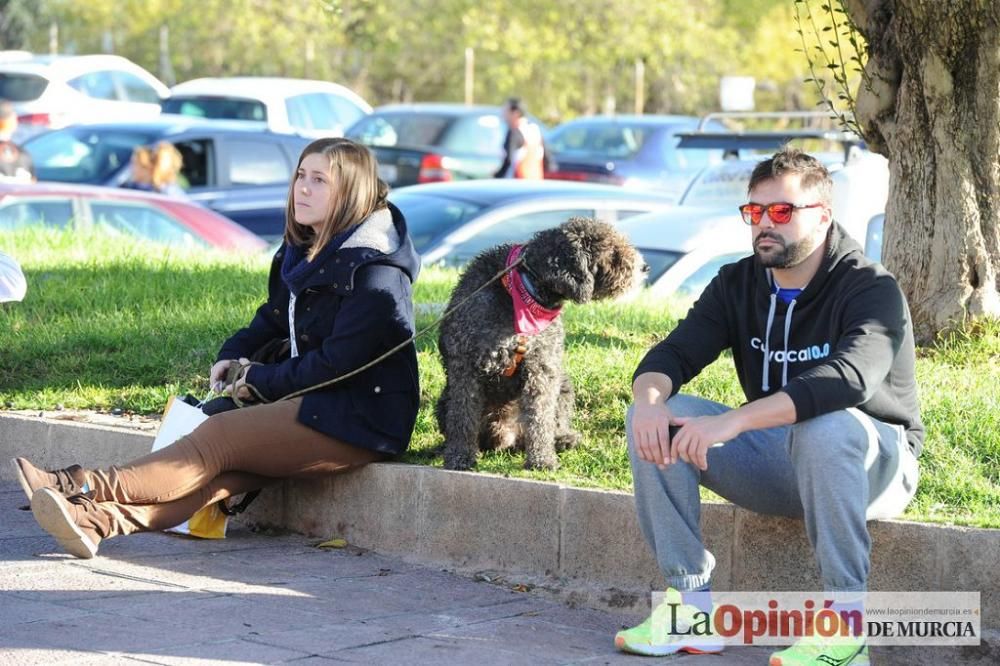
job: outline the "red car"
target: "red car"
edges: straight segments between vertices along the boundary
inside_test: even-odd
[[[95,228],[172,246],[213,248],[257,253],[267,247],[265,241],[234,222],[196,203],[138,190],[57,183],[22,184],[0,183],[0,232],[35,226],[47,226],[57,228]]]

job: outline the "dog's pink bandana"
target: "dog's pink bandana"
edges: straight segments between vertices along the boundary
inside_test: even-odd
[[[515,333],[529,335],[535,335],[545,330],[561,313],[561,307],[551,309],[543,307],[531,294],[525,285],[520,273],[516,269],[503,274],[502,283],[511,296],[513,303]],[[523,245],[514,245],[509,254],[506,263],[508,267],[515,263],[523,250]]]

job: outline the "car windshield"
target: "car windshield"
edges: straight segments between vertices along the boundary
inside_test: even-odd
[[[257,100],[220,97],[171,97],[164,101],[162,109],[164,113],[172,113],[211,119],[220,119],[262,121],[267,121],[267,110],[264,104]]]
[[[38,99],[46,89],[48,82],[45,78],[31,74],[11,73],[0,72],[0,98],[12,102],[24,102]]]
[[[396,192],[390,195],[390,199],[400,210],[406,218],[408,231],[417,252],[422,253],[434,242],[475,215],[486,205],[436,196]]]
[[[652,128],[611,123],[605,124],[584,123],[566,125],[553,131],[546,139],[546,144],[551,151],[568,155],[593,156],[622,159],[632,157],[639,152],[651,132]]]
[[[38,136],[25,143],[24,147],[33,160],[38,179],[42,181],[47,180],[82,183],[105,183],[123,167],[129,164],[135,146],[151,144],[157,138],[152,134],[135,131],[115,130],[97,130],[84,127],[76,127],[49,132]]]
[[[454,119],[452,116],[423,113],[415,114],[392,113],[369,116],[356,124],[347,132],[347,137],[367,145],[386,147],[405,146],[422,146],[437,145],[445,131]]]
[[[639,251],[649,269],[645,282],[647,286],[654,283],[672,266],[684,255],[679,252],[664,250],[644,249],[640,248]]]

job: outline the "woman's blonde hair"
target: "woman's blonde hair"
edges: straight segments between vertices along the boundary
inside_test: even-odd
[[[183,165],[183,157],[177,148],[169,142],[161,141],[152,150],[153,163],[152,174],[152,185],[156,190],[161,191],[167,186],[177,182],[179,173]]]
[[[132,170],[132,180],[147,185],[151,184],[151,176],[154,166],[154,159],[153,152],[148,146],[138,146],[133,149],[131,157]],[[143,169],[144,173],[141,174],[135,170],[135,166]],[[140,182],[140,174],[142,179]]]
[[[315,257],[333,237],[361,223],[374,212],[387,206],[388,186],[378,178],[376,159],[366,147],[344,138],[323,138],[310,143],[302,152],[289,186],[284,237],[287,243],[309,247],[308,259]],[[312,154],[323,154],[329,159],[329,177],[334,199],[329,216],[318,232],[307,226],[296,223],[294,215],[294,191],[298,172],[304,158]]]

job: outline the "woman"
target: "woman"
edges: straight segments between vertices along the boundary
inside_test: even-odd
[[[17,475],[31,502],[36,519],[71,555],[92,558],[103,538],[173,527],[213,502],[262,487],[280,479],[341,472],[402,452],[408,445],[418,409],[417,356],[412,342],[369,368],[341,382],[284,401],[279,398],[338,377],[370,362],[411,337],[414,324],[411,285],[419,263],[400,212],[386,202],[387,187],[377,177],[375,160],[367,149],[346,139],[321,139],[305,147],[290,187],[286,212],[285,242],[271,264],[268,299],[248,325],[225,342],[210,373],[210,381],[254,406],[214,414],[193,432],[172,445],[124,466],[101,470],[72,467],[48,473],[19,458],[14,461]],[[290,348],[278,363],[252,364],[246,360],[257,351],[287,337]]]

